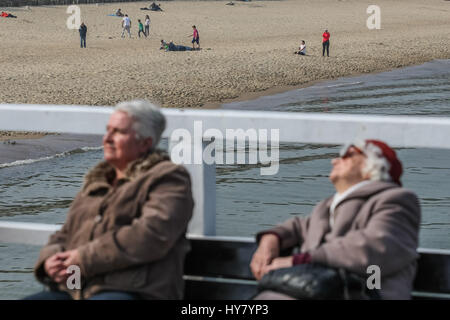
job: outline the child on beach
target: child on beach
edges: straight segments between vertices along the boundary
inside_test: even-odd
[[[144,28],[142,23],[140,19],[138,19],[138,28],[139,26],[138,36],[140,39],[140,34],[143,33],[146,38],[147,36],[148,35],[144,32]]]
[[[199,33],[195,25],[193,25],[192,28],[193,28],[193,32],[192,37],[193,37],[192,42],[192,49],[195,50],[195,43],[197,43],[197,50],[201,49],[200,48],[199,41]],[[189,37],[192,35],[187,36]]]
[[[306,45],[304,40],[302,40],[302,42],[299,48],[299,51],[296,51],[293,53],[301,55],[306,55]]]

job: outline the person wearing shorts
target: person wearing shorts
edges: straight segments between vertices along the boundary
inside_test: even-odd
[[[192,49],[195,49],[195,43],[197,43],[197,49],[200,49],[199,40],[199,33],[195,25],[192,26],[193,30],[193,33],[192,38],[193,36],[192,43]]]

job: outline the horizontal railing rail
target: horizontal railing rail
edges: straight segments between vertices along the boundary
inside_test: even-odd
[[[174,130],[183,128],[193,133],[196,123],[202,122],[203,139],[209,139],[208,129],[216,129],[224,133],[228,130],[244,129],[266,130],[279,129],[279,142],[294,143],[342,144],[358,138],[363,139],[368,138],[384,140],[394,147],[429,148],[450,149],[450,118],[446,118],[415,116],[395,116],[306,113],[228,110],[207,110],[163,109],[168,124],[163,136],[168,138]],[[103,134],[110,114],[114,109],[109,107],[32,105],[0,104],[0,130],[33,131],[86,134]]]
[[[328,114],[281,112],[224,110],[161,109],[167,119],[167,127],[162,136],[172,141],[174,132],[181,129],[195,137],[199,137],[200,143],[194,139],[188,142],[193,150],[202,154],[206,147],[205,142],[217,137],[218,131],[225,140],[245,139],[250,142],[260,137],[258,135],[246,134],[247,130],[257,130],[277,131],[276,135],[267,134],[268,141],[290,143],[342,144],[359,139],[381,139],[395,147],[414,148],[433,148],[450,149],[450,118],[411,116],[395,116]],[[103,107],[60,105],[38,105],[0,104],[0,130],[13,131],[31,131],[103,135],[109,116],[113,111],[113,107]],[[215,164],[206,164],[201,158],[199,163],[184,164],[191,174],[195,204],[194,214],[188,230],[190,235],[215,235],[216,198],[215,193]],[[39,229],[28,233],[30,242],[44,234],[47,230]],[[245,136],[227,135],[228,130],[243,131]],[[8,228],[4,225],[1,232],[14,238],[14,232],[7,232]]]

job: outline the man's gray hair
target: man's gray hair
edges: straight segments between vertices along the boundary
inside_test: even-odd
[[[115,110],[127,113],[133,120],[133,128],[136,132],[139,138],[152,138],[152,150],[158,145],[162,134],[166,126],[166,120],[159,107],[145,100],[134,100],[132,101],[128,101],[122,102],[116,105]]]

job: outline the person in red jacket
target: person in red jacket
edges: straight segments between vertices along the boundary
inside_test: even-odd
[[[329,57],[329,45],[330,45],[329,41],[330,37],[330,32],[329,34],[328,30],[325,30],[324,34],[323,32],[323,39],[322,43],[323,47],[323,57],[325,54],[325,49],[327,52],[327,57]]]

